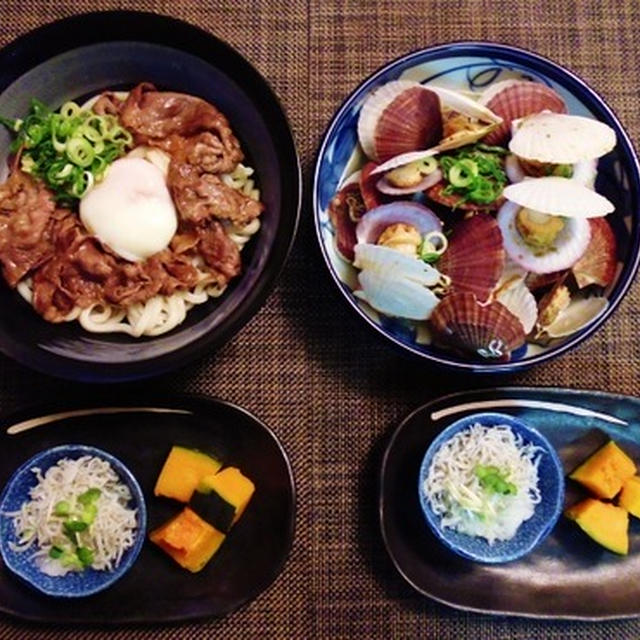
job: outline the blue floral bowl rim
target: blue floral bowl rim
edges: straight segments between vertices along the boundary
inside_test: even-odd
[[[553,359],[570,350],[585,340],[603,325],[616,309],[630,288],[640,265],[640,161],[629,136],[616,114],[601,96],[576,74],[559,64],[541,55],[523,48],[502,43],[469,40],[444,43],[414,50],[398,57],[380,67],[358,84],[356,88],[347,95],[325,129],[315,160],[312,185],[312,204],[315,232],[322,256],[329,272],[344,299],[352,310],[373,330],[388,340],[400,351],[449,370],[460,370],[473,373],[513,373]],[[609,298],[609,306],[595,321],[560,344],[547,351],[516,361],[486,364],[449,358],[444,352],[422,350],[399,339],[389,333],[362,311],[334,269],[324,243],[320,222],[319,183],[321,164],[333,136],[349,108],[362,98],[376,80],[397,66],[408,68],[421,62],[448,57],[485,56],[500,56],[542,73],[552,78],[597,112],[597,116],[615,129],[622,157],[628,159],[630,200],[635,203],[635,215],[637,220],[631,235],[632,260],[625,262],[616,287]]]
[[[109,587],[126,574],[134,564],[143,546],[146,537],[147,513],[144,495],[138,481],[130,470],[119,458],[100,448],[88,445],[69,443],[43,450],[29,458],[14,471],[0,494],[0,517],[4,517],[2,506],[15,483],[31,470],[42,457],[60,454],[58,460],[67,455],[93,455],[109,462],[122,481],[128,486],[131,492],[131,499],[137,510],[138,529],[134,543],[124,554],[119,565],[111,572],[95,571],[91,574],[103,578],[86,590],[69,592],[50,589],[22,571],[13,564],[11,556],[14,552],[7,548],[8,541],[4,538],[0,538],[0,555],[6,567],[22,580],[45,595],[64,598],[72,598],[90,596]]]
[[[563,467],[556,450],[545,435],[518,417],[498,412],[489,411],[469,414],[458,419],[439,432],[426,449],[420,463],[417,487],[419,504],[425,520],[438,540],[453,552],[466,559],[487,564],[502,564],[521,558],[529,553],[549,535],[562,513],[564,504],[565,484]],[[552,501],[552,516],[542,523],[537,532],[531,539],[529,544],[513,552],[505,552],[500,555],[486,556],[469,551],[453,542],[439,523],[439,518],[430,507],[422,489],[422,483],[434,456],[442,444],[454,435],[476,422],[483,424],[506,424],[517,429],[525,439],[530,433],[538,446],[542,446],[549,457],[551,467],[555,473],[555,496],[545,498]],[[515,536],[509,543],[517,538],[518,532]]]

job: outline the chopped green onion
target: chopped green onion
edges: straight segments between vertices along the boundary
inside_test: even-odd
[[[66,532],[71,533],[75,533],[84,531],[88,528],[88,524],[80,520],[68,520],[63,523],[63,527]]]
[[[438,161],[443,172],[449,183],[443,191],[444,195],[454,195],[459,196],[457,206],[467,201],[483,205],[489,204],[499,198],[507,181],[506,175],[503,169],[503,157],[506,151],[499,147],[491,147],[480,143],[475,145],[466,146],[439,157]]]
[[[57,559],[61,558],[64,553],[64,549],[61,548],[57,546],[53,546],[50,550],[49,553],[49,557],[54,558],[52,559]]]
[[[93,487],[78,496],[77,501],[81,504],[85,506],[95,502],[101,495],[101,490],[97,488]]]
[[[76,549],[76,554],[83,567],[88,567],[93,563],[94,559],[94,555],[92,550],[86,547],[81,546]]]
[[[126,148],[134,143],[132,134],[121,126],[114,115],[100,115],[82,108],[74,102],[66,102],[58,112],[53,112],[41,101],[32,99],[29,115],[23,120],[0,117],[0,123],[17,134],[10,146],[10,153],[21,153],[21,170],[43,179],[58,201],[66,205],[81,197],[93,186],[94,182],[102,178],[108,165],[126,152]]]
[[[71,504],[67,501],[63,500],[56,503],[53,511],[55,516],[65,517],[69,515],[71,511]]]

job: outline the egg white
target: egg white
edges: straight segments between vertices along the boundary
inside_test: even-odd
[[[109,167],[103,180],[97,184],[81,199],[79,209],[80,217],[87,230],[122,258],[133,262],[145,260],[154,254],[167,248],[177,229],[178,222],[176,210],[162,171],[156,166],[143,158],[126,157],[117,160]]]

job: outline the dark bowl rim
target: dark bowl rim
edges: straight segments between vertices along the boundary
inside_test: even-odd
[[[423,518],[439,542],[452,552],[468,560],[484,564],[504,564],[521,558],[533,551],[550,533],[562,514],[565,490],[564,473],[562,463],[555,448],[544,434],[519,417],[497,411],[481,411],[467,414],[456,419],[436,434],[423,453],[419,467],[417,484],[418,500]],[[531,435],[530,439],[536,440],[536,444],[542,447],[549,456],[557,483],[557,490],[553,498],[553,512],[551,517],[543,522],[528,546],[497,558],[486,558],[453,544],[447,537],[446,532],[437,524],[437,517],[430,508],[421,489],[422,480],[427,471],[426,466],[433,458],[438,448],[452,435],[452,431],[458,432],[470,425],[474,420],[482,424],[503,422],[510,427],[514,426],[525,434],[524,438]]]
[[[16,568],[7,555],[7,543],[5,539],[0,540],[0,555],[5,566],[21,580],[31,587],[48,596],[59,598],[72,599],[91,596],[110,587],[127,573],[134,565],[143,547],[146,538],[147,520],[147,514],[146,503],[143,492],[137,479],[125,463],[113,454],[101,448],[80,443],[65,443],[39,451],[21,464],[15,469],[0,494],[0,505],[2,505],[16,483],[43,457],[54,455],[58,461],[68,455],[92,455],[108,462],[120,478],[129,488],[131,492],[131,499],[137,511],[138,519],[138,526],[134,543],[125,553],[119,566],[114,569],[110,574],[105,573],[104,580],[89,590],[70,593],[61,593],[45,588]]]
[[[78,48],[104,42],[133,41],[150,43],[177,49],[198,57],[215,67],[219,65],[219,53],[241,69],[246,80],[241,87],[250,97],[261,96],[261,107],[278,129],[272,130],[273,138],[282,141],[275,146],[283,167],[282,183],[281,229],[270,248],[266,263],[254,286],[225,321],[215,328],[215,335],[207,333],[173,351],[139,361],[110,363],[79,360],[44,350],[33,344],[23,345],[1,344],[0,349],[4,354],[29,367],[56,377],[85,382],[116,383],[156,376],[184,365],[202,356],[204,351],[211,352],[227,343],[255,316],[275,287],[293,247],[299,224],[302,201],[302,175],[300,159],[292,129],[286,111],[268,81],[247,58],[225,41],[197,26],[169,15],[133,10],[115,10],[80,13],[42,25],[19,36],[0,50],[0,92],[28,70],[56,55]],[[73,40],[67,37],[70,30],[75,34]],[[109,39],[103,38],[102,33],[109,33]]]
[[[521,47],[497,42],[470,40],[459,40],[415,49],[397,57],[376,69],[347,94],[326,127],[315,157],[312,185],[312,205],[315,233],[327,270],[347,305],[375,333],[388,341],[392,347],[417,361],[427,362],[445,370],[484,374],[496,374],[515,373],[554,359],[582,343],[604,324],[618,306],[632,285],[640,264],[640,161],[629,136],[615,112],[593,88],[574,72],[542,55]],[[631,235],[630,246],[636,250],[632,260],[623,264],[620,277],[612,296],[608,297],[609,305],[596,320],[564,342],[548,351],[521,360],[487,364],[459,359],[453,354],[448,358],[446,352],[429,353],[406,343],[388,333],[363,312],[349,293],[348,287],[342,282],[333,268],[324,243],[320,223],[319,186],[320,168],[331,137],[346,112],[377,78],[399,65],[409,67],[424,56],[429,60],[451,57],[466,56],[500,56],[541,72],[558,82],[582,101],[585,97],[589,98],[588,105],[598,111],[598,117],[603,119],[615,129],[621,151],[620,156],[628,159],[631,200],[636,203],[635,216],[636,223]]]

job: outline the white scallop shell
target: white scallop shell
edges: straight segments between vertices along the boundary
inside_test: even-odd
[[[533,328],[537,318],[538,312],[536,299],[521,279],[499,289],[496,294],[495,298],[500,302],[519,319],[523,326],[524,334],[529,334]]]
[[[570,268],[584,253],[589,243],[591,235],[590,226],[587,219],[581,218],[567,218],[564,228],[558,235],[554,249],[542,255],[535,255],[529,247],[525,244],[515,226],[515,217],[521,206],[513,202],[507,202],[498,210],[497,221],[502,233],[505,250],[510,257],[528,271],[541,274],[564,270]]]
[[[568,307],[560,313],[553,323],[544,328],[544,332],[551,338],[556,338],[568,336],[582,329],[599,317],[609,306],[608,298],[603,297],[592,297],[572,300]]]
[[[589,188],[572,179],[554,176],[532,178],[507,186],[502,193],[506,199],[519,205],[533,210],[552,215],[559,215],[572,218],[581,218],[602,217],[614,211],[615,207],[608,199]]]
[[[616,143],[616,135],[614,130],[606,124],[592,118],[546,112],[524,118],[516,123],[516,130],[509,144],[510,151],[523,158],[547,163],[562,164],[571,164],[584,160],[599,158],[613,149]]]
[[[462,93],[441,87],[429,85],[430,89],[439,96],[442,107],[454,110],[469,117],[488,124],[501,124],[502,118],[480,103],[478,101],[467,96]]]
[[[355,247],[355,266],[363,270],[357,275],[361,288],[353,293],[372,307],[385,315],[416,320],[426,320],[440,300],[428,287],[436,285],[442,281],[442,275],[433,267],[421,261],[389,248],[370,244],[360,244]]]
[[[439,302],[436,295],[429,289],[413,281],[404,279],[395,279],[388,273],[364,270],[359,273],[358,278],[361,288],[353,292],[359,298],[384,315],[415,320],[427,320]]]
[[[386,172],[404,165],[429,157],[437,155],[439,152],[438,146],[427,150],[420,150],[401,154],[392,158],[381,164],[372,171],[370,175]]]
[[[357,125],[358,138],[361,146],[367,157],[374,159],[376,158],[375,140],[374,137],[376,125],[383,112],[386,108],[395,98],[406,90],[415,87],[422,87],[421,83],[405,80],[393,80],[379,87],[372,93],[368,96],[362,106]]]
[[[358,244],[355,248],[355,255],[354,266],[359,269],[388,275],[394,279],[404,279],[412,281],[423,286],[435,286],[444,278],[437,269],[423,261],[382,245],[366,244]]]

